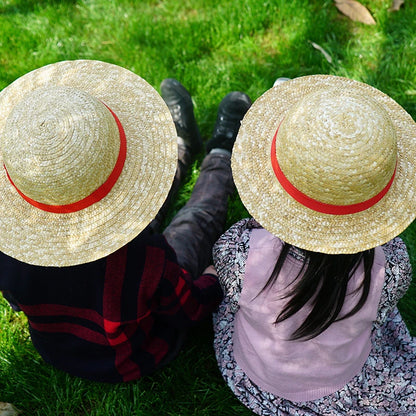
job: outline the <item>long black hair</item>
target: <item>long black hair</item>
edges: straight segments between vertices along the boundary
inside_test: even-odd
[[[294,286],[285,297],[289,299],[282,311],[278,314],[274,324],[282,322],[296,313],[310,301],[312,308],[304,322],[291,335],[291,340],[311,339],[322,333],[334,322],[350,317],[360,310],[368,297],[371,281],[371,270],[374,259],[374,248],[366,251],[353,254],[337,254],[333,255],[303,250],[304,256],[303,265],[294,282]],[[348,282],[363,260],[365,276],[362,282],[356,291],[361,291],[361,295],[356,305],[347,313],[341,317],[338,317],[343,305],[347,291]],[[260,293],[272,286],[276,281],[288,254],[292,247],[289,243],[284,245],[271,275]]]

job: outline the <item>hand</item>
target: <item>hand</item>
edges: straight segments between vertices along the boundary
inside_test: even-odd
[[[211,265],[207,267],[203,272],[203,274],[212,274],[216,276],[218,276],[216,270],[213,265]]]

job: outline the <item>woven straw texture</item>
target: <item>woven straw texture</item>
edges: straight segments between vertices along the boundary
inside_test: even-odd
[[[266,229],[286,242],[304,249],[331,254],[359,252],[382,244],[399,234],[413,221],[416,215],[416,124],[408,113],[392,99],[380,91],[368,85],[345,78],[327,75],[317,75],[297,78],[274,87],[261,96],[252,106],[244,118],[233,150],[232,163],[233,177],[242,201],[250,213]],[[360,203],[373,197],[385,188],[392,176],[397,163],[396,173],[392,184],[386,195],[372,207],[352,214],[336,215],[318,212],[298,202],[283,189],[273,170],[271,160],[271,145],[277,129],[276,144],[276,157],[284,174],[293,186],[303,193],[319,202],[336,205],[347,205]]]
[[[19,78],[0,93],[0,146],[2,162],[17,188],[27,196],[41,203],[59,205],[74,203],[88,196],[107,179],[115,165],[120,146],[120,136],[116,121],[106,106],[116,114],[125,132],[127,151],[123,169],[111,191],[101,200],[81,210],[69,213],[52,213],[36,208],[24,200],[9,181],[4,168],[0,176],[1,185],[0,248],[2,252],[27,263],[44,266],[66,266],[85,263],[106,256],[124,245],[140,233],[153,219],[164,202],[171,187],[177,164],[176,130],[167,106],[156,90],[140,77],[122,67],[98,61],[81,60],[59,62],[35,70]]]

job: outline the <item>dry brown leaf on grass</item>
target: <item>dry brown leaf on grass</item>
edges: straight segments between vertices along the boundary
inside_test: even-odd
[[[389,9],[389,11],[398,11],[403,4],[404,4],[404,0],[393,0],[392,5]]]
[[[351,20],[358,21],[365,24],[372,25],[377,24],[367,8],[357,1],[353,0],[335,0],[335,5],[339,11],[351,19]]]
[[[20,414],[20,412],[10,403],[0,402],[0,416],[16,416]]]

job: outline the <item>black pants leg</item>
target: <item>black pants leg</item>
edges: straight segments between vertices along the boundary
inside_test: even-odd
[[[232,179],[230,159],[229,155],[221,153],[210,153],[204,158],[198,179],[194,187],[191,197],[184,207],[177,213],[163,233],[169,243],[175,250],[179,264],[195,278],[212,262],[212,246],[224,230],[229,196],[234,192],[234,184]]]
[[[165,219],[173,199],[176,195],[182,182],[186,175],[189,166],[191,162],[191,156],[189,151],[183,144],[178,144],[178,162],[176,171],[172,186],[166,199],[155,218],[148,226],[148,230],[153,233],[157,233],[161,232],[161,227]]]

